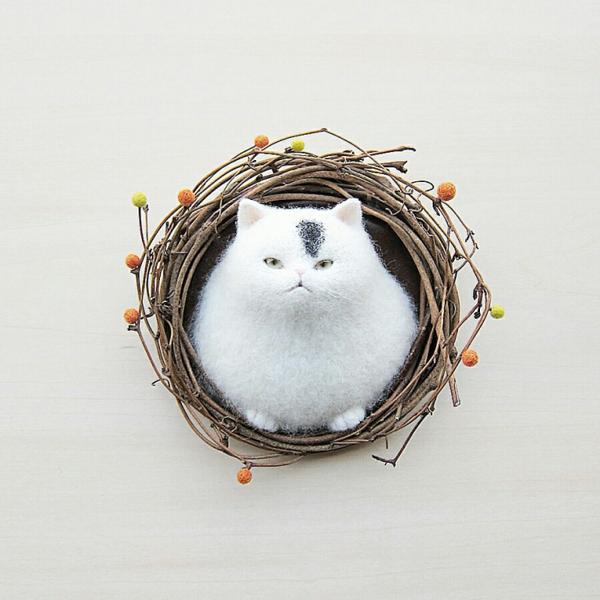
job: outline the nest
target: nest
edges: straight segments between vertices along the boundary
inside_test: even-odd
[[[440,391],[448,385],[454,406],[460,404],[454,375],[464,351],[470,347],[490,308],[490,293],[472,259],[477,247],[472,232],[449,203],[440,200],[428,181],[411,181],[404,177],[407,162],[396,157],[414,149],[403,146],[381,151],[368,151],[326,128],[285,137],[261,148],[254,146],[244,150],[202,178],[194,188],[190,206],[179,205],[166,215],[153,232],[148,231],[148,205],[139,208],[139,227],[144,249],[140,265],[133,268],[139,301],[138,318],[129,327],[137,333],[159,381],[173,395],[192,430],[208,445],[241,461],[246,467],[287,465],[307,455],[333,451],[382,438],[410,425],[406,439],[397,453],[389,457],[372,456],[377,460],[394,465],[419,425],[432,413]],[[209,271],[228,238],[222,232],[234,231],[238,200],[244,196],[272,205],[331,206],[350,196],[361,199],[365,220],[382,225],[402,247],[418,275],[416,296],[419,313],[419,331],[396,385],[355,430],[292,435],[255,430],[226,406],[198,377],[198,358],[185,330],[191,303],[196,298],[198,283]],[[319,155],[286,147],[288,139],[327,134],[351,149]],[[461,313],[457,281],[460,271],[470,271],[474,277],[473,304]],[[456,347],[459,330],[470,323],[461,349]]]

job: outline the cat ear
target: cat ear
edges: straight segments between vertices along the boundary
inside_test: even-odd
[[[338,204],[332,209],[332,213],[343,222],[352,226],[360,225],[362,221],[362,206],[360,201],[356,198],[349,198]]]
[[[242,230],[247,229],[267,214],[268,208],[256,201],[247,198],[243,198],[239,201],[237,216],[237,222],[238,230]]]

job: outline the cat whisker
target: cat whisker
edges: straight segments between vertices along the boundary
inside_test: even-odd
[[[322,293],[332,298],[338,299],[341,300],[348,300],[349,298],[350,297],[345,295],[329,290],[324,289],[319,291]]]

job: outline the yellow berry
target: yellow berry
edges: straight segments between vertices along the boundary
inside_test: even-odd
[[[490,311],[490,315],[495,319],[500,319],[504,317],[505,313],[505,312],[504,308],[500,305],[495,304],[491,307]]]
[[[462,361],[465,366],[470,367],[475,366],[478,362],[478,356],[477,352],[471,349],[466,349],[462,354]]]
[[[144,207],[147,203],[147,198],[145,194],[141,192],[138,192],[134,193],[131,200],[134,206],[140,208]]]
[[[195,196],[192,190],[188,189],[182,189],[178,194],[178,200],[182,206],[188,207],[195,201]]]
[[[137,268],[141,263],[141,260],[139,256],[135,254],[128,254],[125,260],[125,264],[131,269]]]
[[[437,190],[438,198],[443,201],[450,201],[455,197],[456,193],[456,189],[455,185],[451,182],[443,182],[438,186]]]
[[[240,484],[249,484],[252,479],[252,474],[250,469],[245,467],[241,469],[240,469],[237,474],[237,479]]]
[[[294,139],[291,143],[290,145],[293,151],[298,152],[300,152],[304,150],[305,144],[303,140],[301,139]]]
[[[267,146],[269,143],[269,138],[265,135],[260,134],[256,136],[254,142],[255,146],[259,148],[263,148]]]

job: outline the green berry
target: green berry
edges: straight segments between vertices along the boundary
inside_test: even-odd
[[[305,145],[304,141],[300,139],[296,139],[292,141],[290,145],[293,151],[300,152],[304,149]]]
[[[496,304],[491,307],[490,312],[492,318],[496,319],[500,319],[504,317],[505,311],[503,307],[499,305]]]
[[[141,192],[138,192],[134,193],[131,200],[132,200],[132,204],[137,207],[140,208],[144,207],[147,203],[147,198],[145,194]]]

